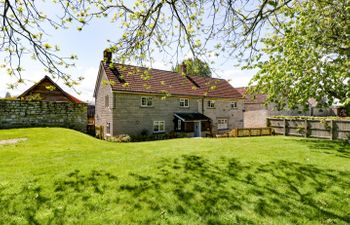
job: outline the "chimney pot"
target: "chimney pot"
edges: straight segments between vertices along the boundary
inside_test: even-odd
[[[187,68],[185,63],[182,63],[180,66],[180,71],[181,75],[185,75],[186,77],[187,73],[186,68]]]
[[[112,54],[111,50],[107,48],[107,49],[104,50],[103,55],[103,60],[104,60],[106,64],[110,64],[112,61]]]

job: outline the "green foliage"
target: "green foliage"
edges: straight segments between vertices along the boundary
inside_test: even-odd
[[[328,120],[326,121],[335,120],[350,120],[350,117],[331,117],[333,116],[323,117],[307,116],[272,116],[271,118],[285,119],[298,120],[306,120],[304,119],[311,120]]]
[[[210,56],[216,57],[222,55],[233,57],[235,51],[247,48],[253,50],[257,45],[262,24],[266,23],[277,11],[287,6],[290,1],[261,1],[251,0],[247,1],[248,7],[241,1],[235,0],[216,0],[178,1],[150,0],[144,1],[138,0],[127,2],[122,0],[108,1],[99,1],[87,0],[81,1],[61,0],[43,1],[42,5],[32,1],[0,1],[0,7],[2,22],[2,27],[0,31],[0,42],[1,50],[5,56],[0,66],[6,69],[9,75],[16,76],[18,81],[10,86],[13,88],[23,81],[21,75],[23,58],[28,57],[41,63],[51,76],[63,79],[67,85],[74,86],[80,79],[74,79],[66,71],[75,64],[76,56],[61,56],[60,47],[52,43],[48,43],[50,30],[61,30],[74,26],[79,31],[99,18],[108,18],[111,22],[115,23],[116,31],[121,34],[118,40],[108,40],[111,50],[119,62],[153,63],[156,55],[158,61],[160,54],[168,55],[170,60],[182,53],[189,53],[195,58],[200,57],[207,60]],[[56,15],[44,9],[55,8]],[[241,53],[239,59],[243,58]]]
[[[0,145],[0,224],[194,224],[247,224],[251,225],[266,224],[300,225],[319,224],[350,224],[350,219],[348,210],[350,195],[349,189],[350,171],[350,145],[339,142],[280,137],[267,137],[232,139],[179,139],[140,143],[114,143],[101,141],[72,130],[52,128],[0,130],[0,139],[27,137],[28,141],[12,145]]]
[[[200,76],[207,77],[211,77],[212,74],[210,68],[209,64],[197,58],[193,59],[187,59],[183,60],[181,64],[177,64],[176,66],[172,68],[172,71],[177,72],[181,72],[181,65],[184,64],[186,69],[186,72],[185,70],[186,75]]]
[[[159,133],[149,134],[148,130],[146,129],[145,129],[140,132],[140,135],[131,136],[131,141],[134,142],[152,141],[159,140],[164,140],[178,138],[183,138],[188,136],[181,133],[175,132],[163,133]]]
[[[254,63],[244,68],[256,69],[260,69],[251,82],[255,86],[249,91],[255,93],[264,93],[268,94],[267,102],[272,102],[277,104],[279,108],[294,108],[298,106],[305,106],[307,109],[307,102],[310,98],[314,98],[320,103],[325,103],[325,105],[331,105],[336,99],[345,105],[350,103],[350,78],[349,72],[350,60],[350,22],[350,0],[344,0],[326,1],[312,0],[307,1],[293,1],[292,7],[286,7],[279,13],[284,16],[270,22],[277,28],[274,33],[266,36],[263,40],[263,48],[261,53],[254,58]]]

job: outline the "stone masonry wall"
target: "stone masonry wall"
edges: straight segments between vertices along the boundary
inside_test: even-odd
[[[162,95],[146,95],[114,93],[114,99],[115,107],[113,110],[113,125],[114,123],[113,132],[114,136],[121,134],[138,135],[144,130],[148,130],[149,135],[153,133],[153,121],[165,121],[165,132],[170,132],[174,130],[174,113],[179,112],[199,112],[198,105],[200,98],[196,97],[190,97],[182,96],[189,99],[189,107],[180,107],[179,102],[180,96],[167,97],[166,99],[162,99]],[[141,96],[152,97],[153,107],[141,107]]]
[[[31,101],[9,100],[0,100],[0,129],[30,127],[65,127],[85,132],[87,124],[87,104],[78,104],[66,102]]]
[[[244,104],[243,100],[239,99],[217,99],[206,97],[203,102],[204,104],[204,113],[202,110],[201,113],[212,119],[212,131],[214,134],[227,132],[235,128],[243,128],[243,110]],[[228,129],[223,130],[219,130],[217,129],[217,125],[218,119],[227,119],[228,121]],[[210,100],[214,100],[215,102],[215,107],[213,108],[209,108],[208,105],[208,101]],[[232,109],[230,104],[232,103],[230,102],[237,102],[237,107]],[[202,106],[199,107],[202,108]]]

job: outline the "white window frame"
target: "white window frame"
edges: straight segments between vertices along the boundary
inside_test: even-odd
[[[228,119],[217,119],[217,129],[220,130],[224,130],[228,129]]]
[[[230,103],[231,109],[237,109],[238,105],[239,104],[235,101],[233,101]]]
[[[152,97],[141,96],[143,97],[141,97],[141,101],[140,103],[141,107],[153,107],[153,101]],[[145,99],[145,105],[143,100],[143,99]]]
[[[187,98],[180,98],[179,103],[180,107],[184,108],[188,108],[189,106],[189,99]]]
[[[177,130],[181,130],[182,122],[183,121],[179,120],[177,122]]]
[[[111,123],[110,122],[106,122],[106,135],[110,135],[111,133]]]
[[[109,95],[106,95],[105,98],[105,108],[109,108],[110,106],[109,102],[110,98],[109,100]]]
[[[208,100],[207,105],[208,108],[215,108],[215,100]]]
[[[164,133],[165,131],[165,121],[153,121],[153,133]],[[162,127],[164,129],[161,129],[161,125]],[[154,128],[157,127],[157,129]]]

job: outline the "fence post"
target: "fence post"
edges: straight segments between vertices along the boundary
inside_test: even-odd
[[[329,121],[331,122],[330,131],[330,135],[331,135],[330,139],[333,140],[334,140],[334,120]]]
[[[307,138],[308,136],[308,121],[306,118],[304,121],[304,137]]]
[[[269,127],[270,127],[270,122],[269,118],[266,118],[266,126]]]
[[[284,125],[284,136],[287,136],[287,122],[285,118],[283,119]]]

